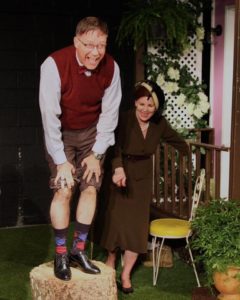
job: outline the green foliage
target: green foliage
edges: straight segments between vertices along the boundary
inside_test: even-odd
[[[191,243],[192,248],[198,251],[198,256],[195,256],[198,260],[202,262],[207,273],[209,283],[212,283],[212,274],[216,271],[225,271],[228,266],[235,266],[240,267],[240,201],[228,201],[221,199],[211,201],[208,205],[203,206],[199,206],[196,216],[192,223],[192,228],[195,232]]]
[[[161,87],[166,95],[169,94],[178,100],[176,104],[184,109],[193,121],[193,126],[196,128],[206,127],[207,122],[201,118],[208,112],[209,106],[207,99],[204,95],[205,86],[200,83],[199,80],[192,75],[191,71],[187,65],[181,66],[179,62],[182,55],[188,52],[195,41],[195,46],[198,51],[202,51],[204,35],[204,29],[199,22],[199,17],[204,10],[211,7],[211,0],[129,0],[126,4],[125,12],[122,17],[117,36],[117,40],[120,45],[127,40],[132,42],[135,50],[142,45],[149,44],[156,45],[156,41],[159,40],[161,45],[154,54],[149,52],[145,53],[144,64],[146,66],[147,78],[157,82]],[[173,126],[177,131],[181,126],[181,118],[175,118]],[[165,109],[173,110],[174,108],[170,101],[166,101]],[[169,75],[169,69],[172,74]]]
[[[161,35],[165,36],[168,47],[174,48],[178,47],[182,48],[188,41],[189,34],[193,34],[198,24],[198,17],[206,5],[212,2],[209,0],[203,0],[199,1],[191,0],[186,1],[172,0],[131,0],[126,3],[126,9],[122,19],[120,25],[117,37],[117,41],[121,45],[123,41],[130,38],[133,42],[135,50],[136,49],[147,41],[151,41],[155,39],[154,29],[157,27],[161,31]]]
[[[206,85],[201,83],[197,78],[193,76],[189,68],[186,64],[181,65],[179,61],[179,53],[173,52],[171,56],[163,56],[162,53],[163,49],[161,49],[161,53],[152,53],[148,52],[144,59],[144,63],[147,69],[147,77],[152,80],[158,83],[162,88],[166,94],[170,94],[176,98],[176,105],[180,107],[186,107],[186,112],[192,119],[194,123],[194,128],[202,128],[207,126],[206,121],[201,118],[208,112],[209,108],[209,104],[207,100],[207,97],[204,93]],[[176,124],[175,129],[179,131],[179,125],[182,121],[175,119]],[[166,100],[166,107],[174,108]],[[172,71],[169,76],[169,70],[173,70]],[[173,58],[173,54],[175,54],[175,58]]]

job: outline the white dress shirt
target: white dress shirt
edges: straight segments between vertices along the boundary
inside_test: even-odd
[[[46,145],[47,150],[56,165],[61,164],[67,161],[63,145],[61,129],[61,122],[59,118],[61,114],[61,108],[60,104],[61,96],[61,82],[58,70],[55,62],[52,57],[48,57],[41,66],[40,86],[39,93],[39,100]],[[104,154],[108,147],[115,144],[114,131],[118,121],[118,115],[119,107],[122,95],[121,90],[121,84],[119,67],[115,61],[114,64],[114,72],[111,84],[105,91],[102,99],[101,112],[97,125],[97,131],[96,140],[92,149],[95,153]],[[87,76],[91,75],[88,70],[85,75]]]

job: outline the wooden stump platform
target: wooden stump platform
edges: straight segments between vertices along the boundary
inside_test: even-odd
[[[115,270],[98,261],[94,261],[92,262],[101,269],[101,273],[96,275],[87,274],[76,268],[71,268],[72,274],[72,279],[69,281],[63,281],[56,278],[53,271],[53,262],[44,263],[32,269],[30,273],[30,277],[32,293],[32,299],[35,300],[117,300],[117,289],[115,277],[116,277]]]

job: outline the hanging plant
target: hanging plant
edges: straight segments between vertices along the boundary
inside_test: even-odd
[[[132,0],[126,3],[126,10],[121,21],[117,37],[117,41],[121,45],[126,39],[132,42],[135,50],[142,45],[148,45],[145,49],[143,61],[148,78],[158,83],[161,87],[166,95],[170,95],[175,102],[166,100],[166,111],[174,110],[174,107],[178,107],[188,116],[192,123],[192,127],[199,128],[206,127],[207,122],[201,118],[208,113],[210,107],[208,101],[205,91],[206,86],[193,76],[191,71],[187,65],[180,65],[180,58],[193,47],[199,51],[203,49],[204,30],[199,21],[200,14],[207,6],[211,5],[211,0]],[[183,135],[187,135],[187,130],[183,129],[180,117],[175,117],[170,124]],[[153,53],[148,50],[151,45],[155,45]]]
[[[195,34],[197,26],[198,28],[198,17],[206,5],[210,5],[211,1],[209,0],[199,0],[201,1],[193,0],[184,1],[176,0],[132,0],[126,3],[125,13],[123,15],[119,28],[117,36],[117,40],[120,46],[126,39],[132,41],[135,49],[142,45],[147,41],[148,43],[160,38],[164,37],[168,47],[178,49],[181,51],[188,45],[189,36]],[[156,37],[156,28],[159,34]]]

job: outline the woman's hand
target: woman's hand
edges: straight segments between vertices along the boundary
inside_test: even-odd
[[[113,183],[117,185],[119,187],[126,187],[126,176],[123,168],[121,167],[117,168],[116,168],[113,175],[112,179]]]

